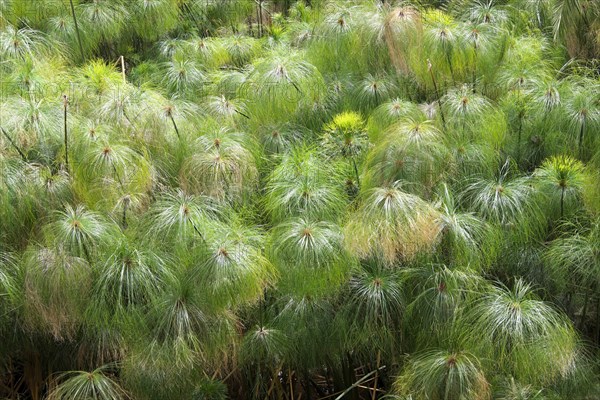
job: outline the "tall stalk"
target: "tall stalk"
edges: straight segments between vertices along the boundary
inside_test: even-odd
[[[92,261],[89,250],[88,249],[85,243],[82,243],[82,248],[84,252],[84,254],[86,261],[88,261],[89,264],[92,265]]]
[[[255,0],[257,5],[257,14],[258,32],[258,36],[261,37],[263,36],[263,30],[262,11],[262,0]]]
[[[360,181],[359,174],[356,162],[354,158],[352,158],[352,161],[355,174],[357,182],[357,186],[360,187]]]
[[[445,48],[446,57],[451,75],[451,77],[453,85],[457,84],[456,83],[454,73],[453,65],[452,63],[450,51],[449,51],[446,49]]]
[[[428,70],[430,74],[433,84],[435,93],[437,97],[437,100],[440,111],[440,115],[442,120],[444,131],[446,130],[446,124],[445,117],[443,111],[441,99],[441,97],[438,91],[437,83],[434,74],[432,70],[432,65],[429,59],[427,61],[428,66]]]
[[[351,400],[359,400],[358,393],[356,388],[367,376],[371,375],[375,372],[366,375],[360,380],[356,381],[356,373],[354,367],[353,359],[349,351],[348,353],[347,351],[346,358],[343,363],[344,373],[344,384],[349,386],[342,394],[336,398],[336,400],[344,398],[347,394]]]
[[[474,40],[473,46],[474,50],[474,58],[472,76],[472,84],[473,88],[472,89],[473,93],[476,93],[476,83],[477,65],[478,51],[477,42]]]
[[[291,400],[294,400],[293,380],[293,375],[291,370],[288,366],[288,379],[290,395]]]
[[[123,84],[126,84],[126,73],[125,66],[124,57],[122,54],[120,57],[120,61],[122,74]]]
[[[306,395],[307,398],[310,399],[312,398],[311,384],[310,379],[311,381],[308,371],[303,372],[304,377],[303,382],[304,380],[304,388]]]
[[[596,324],[595,328],[594,337],[596,344],[600,344],[600,296],[598,296],[596,304]]]
[[[525,111],[524,107],[521,103],[521,90],[520,86],[517,90],[517,103],[520,109],[519,110],[518,118],[519,120],[518,132],[517,155],[517,163],[519,164],[521,160],[521,140],[522,134],[523,122],[525,115]]]
[[[589,299],[589,294],[590,296],[589,290],[586,290],[582,312],[580,316],[579,325],[579,330],[582,331],[584,327],[587,314]]]
[[[164,110],[166,115],[171,121],[178,139],[181,139],[180,133],[177,125],[174,119],[173,112],[173,106],[168,105]]]
[[[517,162],[520,163],[521,159],[521,147],[522,129],[524,113],[523,111],[519,111],[519,122],[518,133],[517,154]]]
[[[178,138],[179,139],[181,139],[180,133],[177,125],[174,119],[174,118],[170,112],[169,116],[172,123],[175,131]]]
[[[581,124],[580,129],[578,141],[578,148],[579,158],[582,159],[583,151],[583,142],[585,130],[585,119],[584,119]]]
[[[63,95],[63,109],[64,131],[64,136],[65,158],[65,168],[67,173],[69,173],[68,147],[68,126],[67,115],[68,101],[68,97],[65,95]]]
[[[561,189],[560,206],[560,217],[562,220],[564,213],[564,204],[565,186],[563,185],[561,185]]]
[[[379,374],[378,374],[380,366],[381,358],[381,350],[378,350],[377,354],[377,358],[376,371],[374,379],[372,397],[371,395],[371,400],[376,400],[377,394],[377,387]]]
[[[3,134],[7,139],[12,146],[19,154],[23,160],[24,161],[26,162],[27,160],[26,156],[4,129],[4,128],[0,126],[0,129]]]
[[[85,61],[85,58],[82,44],[81,40],[80,33],[76,16],[73,0],[68,0],[70,1],[70,5],[72,16],[74,22],[79,48],[82,59],[82,61]]]
[[[122,226],[123,230],[127,229],[128,225],[127,220],[127,213],[130,202],[130,197],[128,196],[126,196],[123,200],[122,220]]]
[[[197,227],[195,223],[194,222],[190,220],[190,222],[192,226],[195,231],[200,237],[202,240],[202,241],[206,243],[206,240],[204,236]]]

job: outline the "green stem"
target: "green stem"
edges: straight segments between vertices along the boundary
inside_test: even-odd
[[[376,365],[377,369],[375,375],[373,386],[372,397],[371,395],[371,400],[376,400],[377,395],[378,375],[381,359],[381,350],[378,350],[377,355],[377,361]]]
[[[584,303],[581,316],[580,317],[579,326],[579,330],[582,331],[585,324],[585,320],[587,315],[588,304],[589,300],[589,290],[586,290],[585,296],[584,299]]]
[[[585,119],[581,124],[578,141],[578,146],[579,158],[582,159],[583,151],[583,142],[585,130]]]
[[[288,381],[289,385],[290,395],[291,400],[294,400],[293,380],[293,375],[290,368],[288,366]]]
[[[82,243],[82,247],[84,252],[84,255],[89,264],[92,265],[92,262],[90,254],[88,249],[85,243]]]
[[[374,374],[380,370],[385,368],[385,366],[383,366],[371,372],[370,372],[357,381],[345,390],[337,397],[336,396],[335,400],[341,400],[349,392],[358,386],[369,378]]]
[[[85,61],[85,58],[79,30],[78,24],[74,7],[73,0],[69,0],[70,2],[71,11],[74,22],[76,33],[77,38],[80,52],[81,53],[82,61]]]
[[[199,24],[193,11],[190,7],[187,1],[182,4],[182,8],[185,8],[187,15],[189,15],[197,29],[198,32],[201,37],[204,37],[204,33],[201,29],[201,25]]]
[[[174,128],[178,138],[181,139],[180,133],[177,126],[175,121],[172,115],[170,115],[170,118],[172,122]]]
[[[124,86],[127,83],[126,74],[125,64],[123,55],[121,55],[120,58],[121,69],[123,82]]]
[[[519,120],[518,135],[517,156],[517,163],[520,163],[521,159],[521,147],[522,127],[523,123],[524,113],[525,112],[521,111],[519,113]]]
[[[477,45],[475,41],[474,44],[474,59],[472,75],[472,86],[473,86],[472,90],[474,94],[476,91],[476,84],[477,64],[477,59],[478,55],[477,50]]]
[[[310,380],[310,376],[308,372],[306,370],[303,375],[304,375],[304,386],[303,384],[306,393],[306,397],[309,399],[313,398],[312,397],[311,385]]]
[[[250,117],[244,113],[236,109],[235,112],[239,114],[247,119],[250,119]]]
[[[263,30],[262,11],[262,0],[258,0],[257,3],[257,14],[258,32],[258,36],[261,37],[263,36]]]
[[[600,344],[600,296],[598,296],[596,304],[596,319],[595,332],[594,337],[596,341],[596,344]]]
[[[570,312],[572,303],[573,291],[572,285],[571,288],[570,286],[566,295],[565,304],[565,311],[572,319],[572,313]]]
[[[452,263],[452,252],[450,236],[450,231],[448,227],[447,226],[442,229],[442,239],[441,244],[442,252],[442,256],[445,262],[450,266]]]
[[[130,202],[129,196],[123,200],[122,225],[123,230],[127,229],[128,225],[127,220],[127,212]]]
[[[435,94],[437,96],[437,100],[440,111],[440,114],[442,121],[444,132],[446,129],[446,123],[442,105],[441,98],[439,94],[436,80],[432,70],[432,66],[429,60],[428,61],[428,67],[434,88]]]
[[[21,150],[16,144],[13,140],[4,129],[3,127],[0,127],[0,129],[3,134],[7,139],[9,142],[13,147],[19,154],[23,160],[23,161],[27,162],[27,159],[25,155]]]
[[[347,352],[346,358],[344,361],[344,386],[350,385],[336,400],[343,398],[345,398],[345,395],[348,394],[348,398],[352,400],[357,400],[359,399],[356,387],[360,383],[356,383],[356,375],[354,367],[353,358],[350,352]]]
[[[360,181],[359,174],[356,162],[354,158],[352,158],[352,161],[357,182],[357,186],[360,187]]]
[[[114,163],[111,163],[112,167],[113,167],[113,171],[118,182],[120,186],[121,190],[125,191],[124,184],[123,180],[122,180],[120,175]]]
[[[455,85],[456,84],[454,75],[453,66],[451,59],[451,57],[449,51],[446,51],[446,56],[449,67],[450,72],[453,85]]]
[[[560,207],[560,217],[562,220],[564,213],[564,201],[565,187],[561,187]]]
[[[65,158],[65,168],[67,173],[69,173],[69,169],[68,148],[68,124],[67,117],[68,101],[68,97],[65,95],[63,95],[63,105],[64,105],[63,109],[64,131],[64,136]]]
[[[200,237],[203,241],[204,242],[206,242],[206,240],[200,231],[197,227],[192,220],[189,220],[192,226],[195,231]]]

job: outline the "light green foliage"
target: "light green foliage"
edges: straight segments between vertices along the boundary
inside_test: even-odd
[[[600,2],[587,0],[0,0],[0,399],[63,400],[333,399],[472,400],[584,400],[600,398],[598,353],[600,341],[600,72]]]
[[[105,374],[106,367],[102,367],[91,372],[79,371],[62,374],[63,382],[58,385],[51,393],[48,399],[71,399],[75,398],[101,400],[119,400],[128,398],[125,392],[109,375]]]
[[[463,352],[450,352],[437,350],[425,353],[410,361],[407,369],[397,381],[398,391],[406,395],[410,395],[417,399],[433,399],[437,400],[466,399],[482,400],[490,398],[490,388],[477,359],[471,354]]]

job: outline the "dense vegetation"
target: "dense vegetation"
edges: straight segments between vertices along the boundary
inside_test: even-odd
[[[593,0],[450,0],[446,1],[324,0],[0,0],[0,398],[68,400],[99,399],[355,399],[474,400],[600,399],[598,364],[600,327],[600,2]]]

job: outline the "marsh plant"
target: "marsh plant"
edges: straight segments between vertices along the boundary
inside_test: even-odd
[[[600,399],[598,360],[600,341],[600,2],[587,0],[0,0],[0,399],[63,400],[326,399],[501,400]]]

